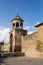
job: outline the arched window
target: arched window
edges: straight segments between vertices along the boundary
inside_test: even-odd
[[[13,24],[13,28],[15,26],[14,22]]]
[[[17,21],[16,26],[17,27],[19,27],[19,23]]]
[[[20,23],[20,26],[23,26],[23,23]]]

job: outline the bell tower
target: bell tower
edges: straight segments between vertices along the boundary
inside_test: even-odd
[[[23,19],[18,15],[16,15],[15,18],[12,19],[12,28],[15,29],[23,29]]]
[[[20,52],[21,54],[22,50],[22,35],[27,35],[27,30],[23,30],[23,24],[24,20],[18,15],[17,15],[11,20],[12,24],[12,29],[10,33],[10,52]]]
[[[16,15],[15,18],[14,18],[11,20],[12,24],[12,31],[10,33],[10,52],[21,52],[22,51],[21,38],[23,30],[23,19],[18,15]]]

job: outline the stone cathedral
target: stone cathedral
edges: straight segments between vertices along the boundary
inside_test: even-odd
[[[35,26],[37,30],[38,31],[31,33],[33,34],[27,35],[27,30],[24,30],[23,28],[23,24],[24,20],[18,15],[16,15],[15,18],[14,17],[11,21],[12,25],[12,29],[9,33],[10,37],[9,42],[8,44],[4,44],[4,51],[16,53],[15,52],[25,53],[25,56],[32,57],[43,57],[43,23],[41,23]],[[1,49],[1,48],[0,47],[0,49]]]

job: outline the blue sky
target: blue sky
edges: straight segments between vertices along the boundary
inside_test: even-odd
[[[12,25],[11,21],[13,17],[14,18],[18,13],[24,20],[24,28],[26,29],[30,32],[33,32],[37,30],[33,27],[37,24],[43,22],[43,0],[0,0],[0,29],[5,28],[6,29],[7,28],[11,29]],[[3,32],[2,29],[1,31]]]

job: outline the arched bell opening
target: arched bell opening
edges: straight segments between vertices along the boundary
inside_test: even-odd
[[[23,23],[21,21],[20,26],[22,29],[23,27]]]
[[[13,28],[15,28],[15,23],[13,23]]]
[[[17,21],[16,23],[16,27],[19,27],[19,23]]]
[[[21,28],[23,25],[23,23],[20,23]]]

